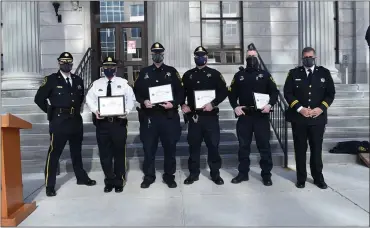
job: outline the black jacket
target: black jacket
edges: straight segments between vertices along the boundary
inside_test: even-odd
[[[311,125],[322,124],[327,124],[327,110],[334,100],[335,96],[335,86],[329,70],[321,66],[316,66],[314,69],[311,84],[309,81],[304,67],[298,67],[290,70],[286,79],[284,87],[284,96],[289,106],[286,115],[287,121],[295,123],[302,123]],[[324,111],[321,115],[315,118],[307,118],[296,111],[301,107],[309,108],[313,109],[317,107],[321,108]]]

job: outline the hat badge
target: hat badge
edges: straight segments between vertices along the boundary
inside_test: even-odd
[[[155,45],[155,48],[159,48],[159,44],[157,42]]]
[[[108,57],[108,61],[112,61],[112,58],[110,57]]]
[[[64,56],[67,57],[70,55],[67,53],[66,52]]]
[[[199,47],[198,49],[199,51],[203,51],[202,47]]]

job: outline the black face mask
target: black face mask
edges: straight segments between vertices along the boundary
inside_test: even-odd
[[[312,57],[305,57],[307,58],[302,58],[302,60],[303,66],[308,67],[312,67],[315,63],[315,59]]]
[[[72,66],[74,65],[71,64],[61,64],[60,66],[60,70],[63,72],[68,73],[72,70]]]
[[[153,62],[157,63],[161,63],[162,62],[164,58],[163,54],[158,53],[156,54],[152,54],[152,58]]]
[[[254,56],[249,56],[246,58],[247,68],[252,68],[257,69],[259,64],[258,62],[258,58]]]

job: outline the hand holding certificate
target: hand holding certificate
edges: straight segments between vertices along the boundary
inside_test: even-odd
[[[162,103],[166,102],[173,101],[173,97],[172,88],[170,84],[166,85],[152,87],[149,87],[149,95],[151,104],[155,104]]]
[[[270,100],[270,96],[267,94],[258,93],[254,93],[255,106],[257,110],[261,110],[268,104]]]
[[[202,109],[204,106],[205,105],[213,101],[215,98],[216,97],[215,90],[199,90],[194,92],[195,108],[198,109]]]
[[[99,97],[98,100],[99,116],[102,117],[107,117],[124,116],[126,115],[125,110],[125,97],[123,96],[112,96],[108,97],[104,96],[105,97]]]

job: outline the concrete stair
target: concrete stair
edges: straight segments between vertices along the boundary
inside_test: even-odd
[[[329,111],[329,121],[325,135],[323,148],[324,152],[323,157],[325,163],[339,163],[356,162],[354,155],[335,155],[327,153],[337,142],[351,140],[369,140],[369,90],[368,85],[346,85],[336,84],[337,93],[336,98]],[[48,126],[46,115],[34,104],[33,99],[34,91],[12,91],[3,93],[1,114],[9,112],[32,123],[34,127],[30,130],[21,130],[21,145],[23,168],[23,172],[43,172],[45,160],[49,143]],[[235,129],[236,120],[232,110],[227,100],[220,105],[220,115],[221,135],[220,152],[223,158],[223,166],[228,166],[235,167],[237,163],[238,140],[237,139]],[[85,165],[87,169],[92,170],[101,169],[96,142],[95,133],[95,128],[91,122],[91,115],[86,108],[83,114],[84,126],[83,156]],[[128,137],[126,154],[128,163],[131,168],[139,168],[142,161],[143,153],[138,131],[139,127],[137,112],[133,111],[129,116]],[[188,148],[186,139],[187,135],[187,126],[182,122],[182,135],[177,147],[177,157],[179,167],[186,168],[187,164]],[[270,133],[271,139],[271,146],[275,165],[279,166],[283,164],[283,154],[275,135],[271,129]],[[61,171],[72,170],[70,162],[69,148],[68,143],[61,157]],[[290,128],[288,134],[289,162],[294,162],[292,134]],[[251,148],[252,149],[251,160],[252,165],[258,165],[259,157],[255,142],[253,142]],[[157,168],[162,169],[163,161],[163,151],[159,143],[159,149],[157,155]],[[202,167],[206,166],[206,157],[207,149],[203,143],[202,150]]]

